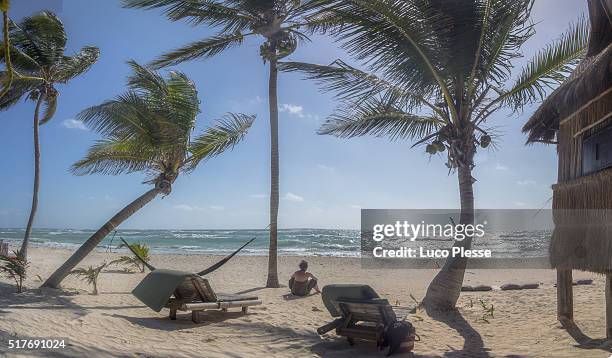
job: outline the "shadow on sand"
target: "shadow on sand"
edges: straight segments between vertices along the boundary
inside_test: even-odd
[[[283,294],[282,298],[287,301],[294,300],[302,299],[317,295],[320,295],[320,293],[311,293],[305,296],[303,296],[295,295],[291,293],[288,293],[284,295]]]
[[[65,347],[56,350],[46,349],[21,349],[18,351],[8,349],[8,341],[12,339],[25,339],[36,340],[42,337],[37,337],[22,335],[16,336],[6,331],[0,330],[0,357],[9,356],[9,353],[16,356],[39,357],[51,357],[55,358],[74,357],[110,357],[117,356],[118,353],[98,348],[94,346],[84,346],[77,342],[72,341],[68,338],[57,337],[53,339],[65,339]],[[148,356],[153,358],[155,356]]]
[[[28,289],[21,293],[16,293],[14,286],[4,283],[0,283],[0,307],[3,309],[68,309],[72,310],[74,314],[81,315],[86,315],[86,309],[72,302],[69,297],[79,293],[60,290],[38,289]],[[0,315],[7,313],[0,309]]]
[[[133,324],[151,329],[167,331],[176,331],[206,326],[211,324],[220,323],[232,319],[240,318],[246,316],[241,312],[224,312],[211,310],[209,311],[204,311],[200,313],[200,323],[194,323],[191,319],[191,313],[177,313],[177,320],[170,320],[167,316],[153,317],[133,317],[117,314],[105,314],[106,316],[124,319]],[[256,313],[249,313],[250,316]]]
[[[608,352],[612,352],[612,340],[603,339],[594,339],[584,334],[574,321],[565,320],[560,322],[562,326],[568,333],[577,343],[576,347],[584,349],[599,349]]]
[[[441,311],[428,310],[427,313],[430,317],[437,321],[444,323],[459,333],[464,340],[464,343],[462,349],[458,349],[448,346],[449,350],[443,357],[460,357],[483,358],[490,358],[489,349],[485,347],[481,335],[469,323],[462,315],[459,311],[439,312]]]
[[[261,290],[267,289],[267,287],[263,286],[259,286],[261,287],[256,287],[248,289],[241,291],[235,293],[237,294],[245,294]],[[279,288],[283,288],[288,287],[285,285],[280,284]]]

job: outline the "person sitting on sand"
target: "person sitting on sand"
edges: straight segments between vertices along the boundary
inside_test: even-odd
[[[289,281],[289,287],[292,294],[299,296],[307,296],[313,288],[316,293],[321,293],[317,284],[317,278],[311,273],[307,272],[308,267],[308,263],[304,260],[302,260],[299,265],[299,270],[295,272],[292,276]]]

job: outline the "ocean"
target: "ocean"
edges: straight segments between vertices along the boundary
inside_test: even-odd
[[[109,234],[98,246],[98,251],[115,250],[120,243],[120,237],[131,243],[144,243],[151,248],[152,253],[170,253],[213,254],[224,255],[230,253],[252,238],[257,239],[242,251],[240,255],[267,255],[269,235],[267,230],[139,230],[125,229]],[[283,229],[278,231],[278,255],[311,256],[359,257],[361,252],[360,230],[308,229]],[[490,249],[495,252],[495,256],[511,258],[522,257],[540,257],[547,256],[551,233],[547,231],[519,231],[488,234],[485,238],[473,241],[473,249]],[[62,229],[34,229],[31,236],[31,246],[74,249],[78,247],[96,231],[92,230]],[[0,229],[0,240],[8,241],[11,245],[11,250],[17,249],[24,235],[24,229]],[[423,241],[423,245],[429,248],[449,248],[452,244],[452,240],[427,239]]]

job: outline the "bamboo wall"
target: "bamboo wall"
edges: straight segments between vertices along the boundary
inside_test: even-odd
[[[560,123],[558,135],[558,148],[559,162],[558,183],[553,186],[553,206],[556,229],[551,242],[550,253],[552,267],[560,269],[577,269],[602,273],[612,273],[612,167],[582,177],[582,145],[583,139],[611,124],[612,120],[609,115],[612,111],[612,91],[579,112],[574,116]]]
[[[612,91],[590,105],[574,116],[562,121],[559,126],[558,139],[558,152],[559,158],[558,179],[559,183],[575,179],[581,177],[582,165],[582,140],[589,135],[603,128],[612,123],[612,118],[610,118],[592,128],[577,136],[574,136],[585,128],[597,122],[612,112]]]

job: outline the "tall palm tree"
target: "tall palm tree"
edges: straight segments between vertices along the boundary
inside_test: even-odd
[[[179,174],[194,171],[199,163],[232,148],[244,137],[255,117],[241,114],[229,114],[198,136],[192,138],[200,105],[194,83],[181,72],[170,72],[167,78],[132,61],[130,65],[134,73],[128,78],[128,91],[99,105],[88,108],[79,114],[78,118],[105,137],[92,146],[85,157],[73,165],[72,170],[76,175],[97,174],[117,175],[124,173],[144,172],[148,175],[145,182],[153,187],[121,210],[108,221],[85,242],[70,258],[47,279],[43,286],[57,287],[76,265],[80,262],[103,240],[106,235],[159,195],[169,195]]]
[[[513,61],[522,55],[521,47],[535,32],[530,17],[533,0],[346,0],[335,3],[324,16],[341,20],[342,25],[329,27],[350,53],[367,68],[364,72],[339,60],[329,66],[293,62],[280,65],[281,70],[305,72],[306,77],[321,82],[324,89],[336,92],[343,104],[321,127],[320,133],[344,137],[369,135],[386,136],[392,140],[405,139],[426,145],[426,151],[431,154],[446,152],[446,166],[458,176],[461,215],[460,224],[466,224],[474,222],[474,156],[478,149],[490,146],[493,135],[485,122],[502,107],[520,111],[524,105],[541,99],[549,88],[562,81],[584,53],[588,31],[583,19],[554,43],[543,48],[515,77],[512,72]],[[448,259],[429,287],[422,304],[437,310],[454,308],[459,296],[467,261],[466,257]],[[469,248],[472,242],[469,238],[454,244]]]
[[[99,48],[87,46],[81,49],[79,53],[73,56],[65,56],[67,37],[62,21],[54,14],[46,11],[24,19],[19,24],[11,23],[9,27],[10,49],[7,53],[3,48],[0,53],[1,60],[7,64],[8,70],[0,73],[0,78],[11,82],[10,86],[5,88],[0,99],[0,110],[4,110],[16,103],[22,98],[28,98],[36,103],[33,119],[34,157],[34,178],[32,202],[31,208],[20,253],[21,257],[27,258],[27,250],[32,228],[37,211],[40,179],[40,157],[39,126],[49,121],[55,113],[59,93],[56,88],[56,84],[64,84],[87,71],[97,60],[99,56]]]
[[[172,21],[184,20],[194,25],[205,24],[221,29],[218,34],[209,38],[189,44],[165,54],[151,64],[159,68],[199,58],[208,58],[218,54],[225,50],[242,44],[246,38],[260,37],[263,41],[259,51],[264,63],[269,62],[269,80],[268,85],[271,145],[270,149],[271,169],[270,200],[270,236],[267,287],[279,287],[277,268],[277,221],[279,206],[279,163],[278,130],[277,66],[278,60],[294,52],[299,42],[308,40],[308,36],[321,27],[322,23],[316,16],[316,11],[321,5],[330,2],[327,0],[123,0],[126,7],[151,9],[158,8],[165,8],[164,13]]]

